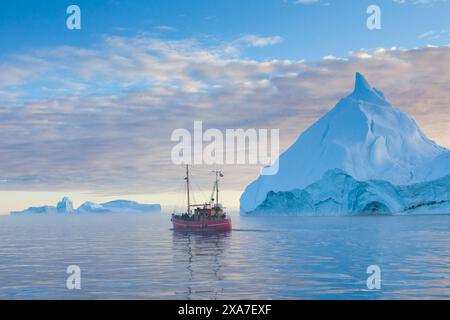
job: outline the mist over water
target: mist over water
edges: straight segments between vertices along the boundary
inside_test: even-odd
[[[265,299],[367,299],[450,298],[450,216],[374,217],[233,217],[233,232],[224,234],[180,233],[171,230],[170,214],[143,215],[0,217],[0,298],[5,299]],[[366,268],[371,265],[378,265],[381,269],[382,289],[373,291],[368,290]],[[78,265],[81,269],[81,290],[67,290],[66,285],[68,265]]]

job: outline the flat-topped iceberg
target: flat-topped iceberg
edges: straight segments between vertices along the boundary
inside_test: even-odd
[[[143,213],[160,212],[162,207],[158,204],[141,204],[135,201],[121,200],[117,200],[99,204],[91,202],[85,202],[77,209],[73,209],[73,203],[69,198],[65,197],[55,206],[31,207],[22,211],[15,211],[11,212],[12,215],[45,214],[98,214],[121,213]]]
[[[41,206],[39,207],[29,207],[28,209],[21,211],[13,211],[9,214],[14,215],[26,215],[30,214],[39,215],[48,214],[52,214],[56,213],[56,207],[54,206]]]
[[[80,206],[77,210],[78,213],[143,213],[150,212],[161,211],[161,206],[158,204],[141,204],[137,202],[133,201],[123,200],[116,200],[100,204],[96,204],[91,202],[87,202]]]

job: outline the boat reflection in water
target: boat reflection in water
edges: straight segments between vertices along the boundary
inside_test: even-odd
[[[231,239],[231,232],[219,232],[193,231],[185,232],[174,230],[173,231],[173,263],[179,267],[179,273],[177,277],[180,281],[180,286],[186,289],[181,292],[177,292],[176,295],[184,296],[185,299],[217,299],[223,295],[225,280],[222,271]]]

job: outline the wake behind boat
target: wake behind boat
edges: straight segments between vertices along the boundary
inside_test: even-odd
[[[223,177],[223,174],[219,171],[215,171],[216,178],[214,184],[211,196],[209,203],[201,204],[190,204],[190,185],[189,166],[186,164],[186,175],[187,209],[185,213],[179,214],[173,214],[171,219],[174,230],[181,231],[217,231],[222,232],[231,231],[232,227],[231,218],[227,216],[222,206],[219,202],[219,177]]]

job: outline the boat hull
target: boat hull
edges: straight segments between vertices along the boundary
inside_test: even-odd
[[[172,222],[174,230],[179,231],[218,231],[222,232],[231,231],[232,225],[231,219],[209,220],[197,221],[187,220],[172,218]]]

